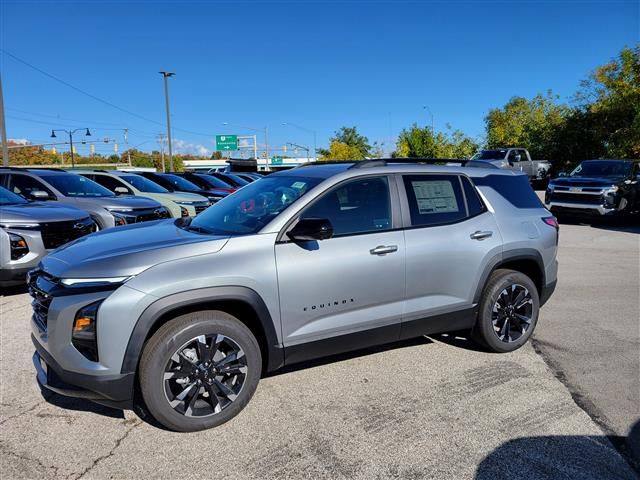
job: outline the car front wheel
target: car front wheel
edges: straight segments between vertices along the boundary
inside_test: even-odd
[[[505,269],[499,269],[492,273],[484,290],[476,325],[473,331],[474,338],[480,343],[492,351],[499,353],[511,352],[521,347],[529,339],[535,328],[538,318],[540,303],[538,292],[534,282],[526,275],[517,271]]]
[[[146,344],[140,363],[140,386],[143,398],[149,413],[166,428],[177,431],[197,431],[217,426],[231,419],[245,407],[254,393],[261,375],[262,363],[261,353],[257,341],[249,329],[232,315],[219,311],[201,311],[180,316],[163,325]]]

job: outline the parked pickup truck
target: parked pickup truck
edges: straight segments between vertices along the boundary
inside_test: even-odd
[[[479,150],[470,160],[479,160],[491,162],[495,166],[499,168],[521,171],[527,174],[530,180],[543,180],[548,179],[552,164],[546,160],[532,160],[528,150],[523,148],[500,148],[496,149]]]

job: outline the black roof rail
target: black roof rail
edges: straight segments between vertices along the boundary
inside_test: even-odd
[[[369,159],[354,162],[350,169],[354,169],[374,167],[385,166],[391,164],[422,164],[435,165],[453,163],[465,165],[469,160],[457,159],[431,158],[388,158],[384,159]]]
[[[11,170],[29,170],[29,168],[25,167],[6,166],[0,166],[0,169]]]

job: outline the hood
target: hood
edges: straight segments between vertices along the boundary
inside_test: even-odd
[[[42,260],[41,266],[45,271],[58,278],[85,278],[116,277],[136,275],[154,265],[180,258],[218,252],[230,237],[200,234],[177,227],[175,218],[108,229],[76,240],[56,250]]]
[[[578,187],[610,187],[625,179],[622,177],[596,178],[590,177],[561,177],[551,180],[550,184],[557,186]]]
[[[85,198],[81,197],[66,197],[72,200],[74,204],[78,205],[81,208],[100,207],[108,209],[120,209],[124,210],[129,209],[138,209],[157,208],[161,206],[157,201],[141,196],[115,196],[113,197],[89,197]]]
[[[15,205],[8,205],[0,207],[0,224],[23,223],[41,223],[78,220],[89,216],[87,212],[70,206],[64,206],[57,204],[52,204],[41,202],[28,203]]]

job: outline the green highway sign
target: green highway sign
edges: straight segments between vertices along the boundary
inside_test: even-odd
[[[283,158],[281,157],[272,157],[271,162],[272,165],[282,165],[283,161]]]
[[[216,151],[233,151],[238,150],[238,139],[237,135],[216,135]]]

